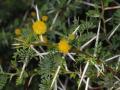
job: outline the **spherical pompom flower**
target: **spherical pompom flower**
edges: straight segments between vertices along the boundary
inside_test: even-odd
[[[70,40],[74,40],[75,39],[75,35],[73,34],[69,34],[68,39]]]
[[[44,34],[45,33],[47,29],[47,25],[42,21],[37,21],[33,23],[32,27],[35,34],[40,35]]]
[[[18,28],[16,28],[15,31],[15,35],[17,36],[21,35],[21,30]]]
[[[34,11],[32,11],[31,14],[32,17],[35,17],[36,16],[36,12]]]
[[[48,20],[48,16],[42,16],[42,21],[47,21]]]
[[[58,44],[58,49],[61,53],[66,54],[68,53],[71,48],[71,47],[66,39],[61,39],[59,43]]]

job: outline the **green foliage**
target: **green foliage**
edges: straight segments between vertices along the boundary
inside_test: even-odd
[[[8,76],[3,74],[0,74],[0,90],[2,90],[6,84],[8,79]]]
[[[29,57],[28,61],[29,60],[31,60],[35,55],[35,54],[31,49],[24,47],[23,48],[17,49],[16,53],[15,51],[15,56],[14,54],[15,59],[18,58],[20,59],[20,61],[24,62],[26,57]]]
[[[61,64],[61,60],[60,62],[59,59],[60,57],[57,55],[55,56],[51,54],[51,55],[46,56],[44,59],[45,60],[40,61],[39,64],[39,68],[38,72],[40,76],[41,80],[41,84],[40,82],[39,86],[40,87],[39,90],[49,90],[53,77],[54,74],[57,67],[58,66]]]
[[[113,16],[113,23],[115,24],[119,24],[120,22],[120,10],[118,10],[120,9],[116,10]]]
[[[120,49],[119,51],[120,45],[120,37],[119,39],[120,27],[116,28],[120,22],[120,12],[119,7],[113,8],[112,4],[116,5],[117,0],[56,0],[23,0],[19,1],[13,0],[7,0],[3,1],[0,1],[1,10],[0,15],[0,23],[2,28],[0,34],[0,60],[1,68],[0,66],[1,71],[0,78],[0,90],[4,89],[5,90],[56,90],[60,89],[73,90],[84,90],[85,87],[91,90],[97,88],[101,90],[106,89],[104,90],[110,89],[110,90],[114,89],[118,90],[120,86],[119,82],[120,68],[119,69],[120,63]],[[34,31],[32,26],[39,18],[47,27],[47,31],[43,34],[36,34]],[[44,25],[38,25],[36,31],[38,28],[42,29]],[[44,21],[42,16],[48,17],[48,20]],[[61,44],[59,43],[62,39],[66,40]],[[19,35],[15,33],[17,27]],[[66,53],[62,52],[65,50],[69,52]],[[63,51],[59,49],[63,47]],[[10,51],[12,47],[13,52]],[[89,85],[86,84],[87,80]]]
[[[0,5],[1,6],[0,11],[1,11],[0,14],[1,22],[3,23],[7,23],[7,20],[11,20],[9,19],[15,17],[10,13],[15,13],[13,14],[17,16],[17,12],[19,16],[21,14],[22,14],[23,11],[27,9],[27,8],[30,4],[31,3],[26,3],[27,0],[25,2],[21,0],[20,1],[12,0],[13,1],[7,0],[3,0],[5,1],[0,1],[1,2]],[[3,13],[4,13],[4,14],[3,15]]]
[[[5,32],[3,29],[0,33],[0,49],[9,47],[10,45],[11,40],[13,39],[12,34],[9,32]],[[2,51],[1,49],[0,51]]]

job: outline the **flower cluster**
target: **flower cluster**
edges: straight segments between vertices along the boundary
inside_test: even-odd
[[[40,35],[44,34],[45,33],[47,29],[47,25],[42,21],[37,21],[33,23],[32,27],[35,34]]]
[[[47,21],[48,20],[48,16],[42,16],[42,21]]]
[[[41,17],[42,21],[40,21],[40,20],[33,23],[32,27],[35,34],[40,35],[45,34],[47,30],[47,26],[45,22],[46,20],[47,22],[48,18],[47,16],[42,16],[42,19]],[[70,53],[69,52],[70,48],[71,50],[71,45],[69,45],[69,42],[65,39],[61,39],[59,43],[58,44],[58,48],[59,52],[63,53],[64,54]],[[72,40],[76,37],[75,36],[71,34],[67,37],[71,40]]]
[[[39,20],[35,21],[32,25],[32,27],[34,34],[38,35],[38,37],[39,35],[42,42],[43,40],[43,43],[47,44],[48,42],[47,38],[43,36],[42,35],[46,33],[47,31],[47,26],[45,22],[48,20],[48,16],[43,16],[42,15],[41,20]],[[68,37],[68,39],[67,41],[67,39],[63,38],[65,39],[61,39],[57,45],[57,48],[59,52],[65,54],[69,53],[69,52],[71,48],[71,44],[70,46],[69,41],[68,40],[71,40],[72,40],[76,37],[72,34],[71,33]],[[17,36],[21,35],[21,31],[18,27],[15,31],[15,33]],[[42,40],[41,37],[41,35],[42,36]]]
[[[61,39],[59,43],[58,44],[58,48],[61,53],[66,54],[68,53],[71,48],[71,47],[66,39]]]
[[[15,31],[15,35],[17,36],[21,35],[21,30],[18,28],[16,28]]]

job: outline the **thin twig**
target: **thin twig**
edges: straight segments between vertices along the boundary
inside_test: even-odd
[[[95,36],[92,38],[80,47],[80,51],[81,51],[87,46],[94,40],[96,39],[96,36]]]
[[[105,62],[107,62],[116,58],[120,57],[120,55],[116,55],[112,57],[105,60]]]
[[[109,41],[110,39],[117,30],[119,28],[120,24],[120,22],[111,33],[108,38]]]
[[[59,11],[58,11],[55,16],[52,22],[52,24],[50,28],[51,31],[53,29],[53,25],[54,25],[58,17],[59,13]]]
[[[90,79],[88,76],[86,85],[85,90],[88,90],[89,83],[89,79]]]
[[[75,31],[71,34],[75,34],[79,29],[80,25],[74,30]]]
[[[95,4],[84,1],[77,1],[79,2],[85,5],[86,5],[96,8],[100,8],[101,10],[101,6],[95,5]],[[120,9],[120,5],[116,6],[108,7],[104,8],[105,12],[107,10]]]
[[[31,46],[30,46],[32,50],[36,52],[36,54],[40,56],[41,58],[45,58],[42,56],[47,55],[50,53],[48,52],[41,53],[36,50],[32,44]]]
[[[37,18],[38,22],[40,20],[39,13],[39,11],[37,5],[35,5],[35,7]]]
[[[118,61],[116,65],[116,70],[118,70],[120,63],[120,58],[119,56]]]
[[[97,33],[95,46],[94,54],[95,58],[97,54],[96,55],[97,52],[98,44],[100,32],[100,28],[101,22],[100,20],[99,23]]]
[[[29,80],[28,85],[29,86],[34,76],[35,75],[32,75]]]
[[[25,61],[23,65],[22,70],[20,74],[19,79],[21,79],[24,72],[26,65],[27,67],[28,61],[28,56],[26,56]]]
[[[105,8],[104,4],[104,0],[101,0],[101,17],[100,15],[103,25],[103,31],[106,36],[106,30],[107,32],[106,28],[105,17],[104,15],[105,13],[104,7]]]
[[[101,6],[95,5],[95,4],[84,1],[80,1],[80,3],[90,6],[96,8],[96,7],[101,8]]]
[[[76,90],[79,90],[84,77],[86,72],[89,65],[89,60],[86,64],[82,75],[80,81],[78,85],[78,89]]]
[[[66,54],[70,57],[70,59],[74,61],[75,62],[76,62],[74,58],[71,54],[71,53]]]
[[[110,19],[109,17],[106,21],[105,19],[105,23],[110,22],[108,21],[112,20],[112,16]]]
[[[104,8],[104,10],[111,10],[116,9],[120,9],[120,4],[119,6],[115,6],[109,7]]]
[[[62,90],[66,90],[65,87],[59,79],[58,80],[58,81],[60,85]]]
[[[57,80],[55,80],[54,84],[55,82],[54,86],[54,90],[57,90]]]
[[[61,66],[58,66],[58,67],[55,74],[51,84],[50,89],[51,90],[55,81],[60,70]]]

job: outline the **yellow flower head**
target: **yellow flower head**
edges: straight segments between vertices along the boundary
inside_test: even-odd
[[[48,20],[48,16],[42,16],[42,21],[47,21]]]
[[[36,12],[34,11],[32,11],[31,14],[32,17],[35,17],[36,16]]]
[[[16,28],[15,31],[16,36],[22,35],[21,34],[21,30],[18,28]]]
[[[47,29],[47,28],[46,24],[42,21],[38,21],[34,22],[32,26],[34,33],[40,35],[45,33]]]
[[[68,39],[70,40],[74,40],[75,39],[75,35],[73,34],[69,34]]]
[[[58,48],[61,53],[66,54],[68,53],[71,48],[71,47],[66,39],[61,39],[59,43],[58,44]]]

